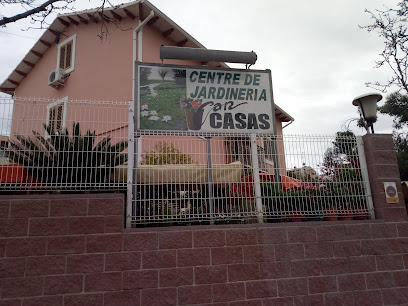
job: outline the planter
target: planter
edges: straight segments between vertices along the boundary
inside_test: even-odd
[[[298,209],[294,209],[289,211],[289,222],[302,222],[303,218],[303,215],[302,210]]]
[[[357,206],[355,211],[354,214],[354,219],[357,220],[365,220],[367,219],[367,215],[366,208],[365,206]]]
[[[29,179],[29,175],[27,171],[22,164],[6,164],[4,165],[0,165],[0,183],[26,183],[30,181]]]
[[[340,220],[353,220],[353,214],[354,212],[352,208],[341,208],[343,209],[339,209],[339,213],[338,218]]]
[[[190,109],[186,109],[185,112],[187,124],[189,130],[200,130],[201,128],[202,122],[202,118],[204,109],[201,109],[195,112],[194,111]]]
[[[338,219],[338,215],[337,208],[328,208],[326,211],[326,215],[325,220],[328,221],[337,221]]]

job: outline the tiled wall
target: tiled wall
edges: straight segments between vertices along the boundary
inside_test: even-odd
[[[357,221],[283,223],[257,225],[169,227],[165,228],[123,229],[124,200],[121,194],[103,194],[99,195],[82,195],[0,196],[0,249],[1,305],[179,305],[204,304],[227,305],[359,305],[407,304],[408,299],[408,222]]]

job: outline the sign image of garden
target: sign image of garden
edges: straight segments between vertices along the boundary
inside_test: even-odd
[[[140,86],[139,90],[140,98],[140,129],[153,130],[177,130],[181,131],[190,129],[192,130],[196,129],[192,120],[198,109],[202,102],[191,99],[187,99],[186,94],[186,69],[175,69],[153,66],[147,67],[141,66],[139,74],[140,78]],[[186,117],[190,118],[190,124],[188,125]]]
[[[261,71],[225,69],[214,70],[198,67],[187,68],[162,65],[144,64],[138,66],[140,83],[139,90],[139,130],[165,130],[213,132],[273,132],[274,124],[274,118],[272,110],[273,103],[271,93],[270,71]]]

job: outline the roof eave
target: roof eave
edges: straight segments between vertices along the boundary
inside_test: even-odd
[[[275,103],[275,113],[276,117],[280,119],[283,122],[288,122],[296,120],[281,108],[277,105]]]

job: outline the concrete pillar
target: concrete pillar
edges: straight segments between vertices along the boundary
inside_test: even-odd
[[[368,172],[376,219],[382,219],[387,222],[392,221],[408,221],[407,211],[405,207],[396,155],[391,134],[368,134],[363,136],[364,148],[366,157]],[[397,187],[399,202],[394,204],[387,203],[384,188],[384,182],[395,182]]]

